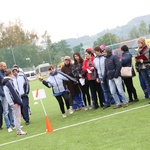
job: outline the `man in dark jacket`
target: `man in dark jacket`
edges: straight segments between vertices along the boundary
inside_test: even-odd
[[[124,102],[124,107],[127,107],[128,105],[128,100],[123,89],[122,82],[122,80],[120,72],[122,65],[121,67],[121,62],[120,62],[118,57],[116,55],[112,55],[112,49],[110,47],[106,47],[104,51],[104,55],[106,56],[105,65],[105,70],[104,74],[103,81],[105,81],[105,78],[108,77],[109,81],[109,85],[111,93],[115,101],[116,105],[117,106],[113,109],[116,109],[122,107],[121,102],[120,104],[120,100],[117,93],[116,88],[116,86],[118,90],[120,95],[122,96],[123,104]]]
[[[11,127],[14,127],[14,120],[12,110],[5,97],[5,95],[3,89],[2,81],[3,81],[5,75],[6,67],[7,67],[5,62],[0,62],[0,98],[2,105],[3,109],[3,113],[6,126],[8,130],[8,132],[12,132],[13,131]]]

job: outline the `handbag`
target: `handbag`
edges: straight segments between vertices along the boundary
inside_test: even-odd
[[[121,70],[121,77],[132,77],[132,67],[122,67]]]

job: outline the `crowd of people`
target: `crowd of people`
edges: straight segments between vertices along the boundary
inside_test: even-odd
[[[126,108],[132,102],[138,102],[139,100],[137,92],[132,79],[136,75],[132,61],[132,56],[127,45],[123,45],[121,48],[122,53],[122,57],[119,57],[113,53],[113,51],[111,47],[103,45],[92,48],[87,48],[85,51],[85,60],[81,57],[80,53],[75,52],[72,60],[70,56],[64,56],[64,64],[60,71],[59,71],[52,65],[49,66],[49,76],[47,81],[40,76],[39,79],[43,84],[49,88],[52,88],[53,95],[58,102],[63,119],[67,117],[65,109],[66,108],[69,114],[73,114],[76,110],[80,110],[97,109],[101,106],[105,110],[113,104],[116,106],[112,109],[118,109],[122,107]],[[14,65],[11,70],[6,70],[6,63],[1,61],[0,66],[0,129],[2,129],[3,121],[3,115],[8,132],[12,132],[15,128],[18,135],[24,135],[28,133],[23,131],[22,130],[20,125],[21,121],[21,115],[25,121],[26,126],[30,124],[30,115],[29,98],[28,96],[30,89],[29,83],[24,73],[20,71],[18,66]],[[146,43],[144,38],[138,38],[138,44],[137,55],[141,57],[135,57],[135,67],[139,77],[140,84],[143,90],[145,98],[150,98],[150,48]],[[130,77],[121,77],[121,67],[132,67],[132,73]],[[126,94],[125,88],[128,92]]]
[[[72,108],[71,114],[78,109],[80,110],[82,109],[86,110],[91,109],[96,109],[100,107],[104,109],[111,107],[111,104],[115,104],[114,110],[123,107],[128,107],[129,103],[134,102],[138,102],[139,100],[136,89],[134,86],[133,79],[132,79],[136,74],[133,65],[132,60],[132,56],[129,51],[128,45],[123,45],[121,48],[122,54],[121,58],[114,54],[112,48],[104,45],[100,45],[102,46],[97,46],[93,49],[88,47],[85,51],[85,59],[82,58],[80,54],[75,52],[72,60],[70,56],[64,56],[64,64],[61,69],[61,71],[58,71],[52,66],[49,67],[50,75],[47,82],[41,76],[39,81],[42,81],[44,85],[49,86],[47,87],[52,87],[54,96],[55,96],[59,104],[62,115],[65,119],[66,116],[62,95],[64,92],[66,96],[64,98],[66,104],[66,108],[70,111],[69,103]],[[139,59],[135,57],[135,61],[136,71],[138,72],[141,86],[144,92],[146,98],[150,98],[150,92],[149,94],[150,84],[150,56],[149,47],[146,43],[144,38],[139,38],[137,42],[138,42],[138,50],[137,55],[140,56],[144,54],[147,59]],[[121,77],[121,67],[131,67],[132,68],[131,77]],[[66,77],[71,77],[67,79],[63,77],[57,77],[63,74]],[[58,83],[58,79],[62,81]],[[127,90],[127,97],[125,89]],[[63,92],[61,89],[63,86]],[[61,100],[59,99],[61,95]],[[56,93],[56,89],[58,89]]]
[[[21,71],[17,65],[14,65],[11,70],[6,70],[7,66],[5,62],[0,62],[0,129],[2,130],[3,121],[3,117],[4,115],[4,119],[8,132],[12,132],[15,129],[17,133],[18,136],[27,134],[27,132],[24,132],[21,128],[24,126],[21,126],[21,118],[22,116],[25,121],[25,124],[28,125],[30,124],[30,113],[29,100],[28,96],[30,89],[29,83],[25,74]]]

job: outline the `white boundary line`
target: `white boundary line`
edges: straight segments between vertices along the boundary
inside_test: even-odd
[[[134,108],[126,110],[119,112],[118,112],[104,116],[92,119],[82,122],[81,122],[67,126],[53,130],[56,131],[62,130],[68,128],[69,128],[80,125],[91,122],[102,119],[106,118],[120,114],[128,112],[142,108],[149,106],[150,106],[150,104],[142,106],[141,106]],[[44,133],[41,133],[31,136],[20,139],[5,143],[1,144],[0,143],[0,147],[14,143],[22,141],[36,137],[40,136],[46,133],[47,132],[42,132]]]

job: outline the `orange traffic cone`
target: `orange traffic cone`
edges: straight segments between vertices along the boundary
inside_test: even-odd
[[[46,131],[47,133],[52,132],[53,132],[53,129],[51,124],[50,123],[48,116],[46,116]]]

